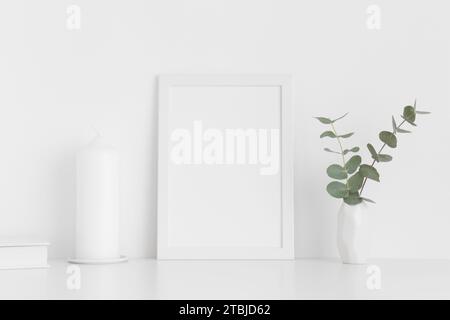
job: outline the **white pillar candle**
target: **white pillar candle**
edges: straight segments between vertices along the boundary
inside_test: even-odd
[[[76,260],[101,260],[116,259],[120,257],[119,248],[119,183],[118,154],[115,148],[107,144],[102,137],[98,136],[87,146],[77,153],[76,162],[77,205],[76,218]]]

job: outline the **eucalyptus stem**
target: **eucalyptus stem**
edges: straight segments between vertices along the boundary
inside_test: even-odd
[[[363,191],[368,178],[366,177],[365,177],[361,188],[360,195],[361,195]],[[384,148],[385,148],[386,144],[385,142],[380,149],[377,154],[380,155]],[[397,127],[398,128],[400,128],[406,121],[407,120],[403,120]],[[375,158],[372,162],[371,167],[374,167],[376,162]],[[394,129],[392,132],[395,136],[396,134],[395,130]]]
[[[337,133],[333,123],[331,123],[331,125],[333,132],[335,135],[339,144],[339,147],[341,151],[342,160],[343,164],[343,168],[345,168],[346,161],[345,159],[344,150],[342,145],[341,140],[338,134]],[[348,186],[348,176],[346,179],[346,183]]]

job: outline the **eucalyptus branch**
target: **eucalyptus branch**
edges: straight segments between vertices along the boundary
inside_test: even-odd
[[[333,181],[328,184],[326,188],[327,192],[333,197],[342,199],[347,205],[356,205],[363,201],[374,202],[361,196],[368,179],[379,182],[380,175],[375,167],[377,162],[388,162],[392,160],[392,155],[382,153],[386,147],[397,148],[397,133],[409,133],[410,131],[401,128],[406,123],[415,126],[416,114],[428,114],[429,112],[416,110],[416,101],[413,106],[408,106],[404,107],[402,116],[403,120],[398,126],[392,116],[392,131],[380,131],[379,138],[383,143],[380,149],[376,151],[372,144],[366,144],[372,158],[372,164],[361,164],[363,159],[358,155],[353,155],[347,162],[345,155],[351,152],[356,153],[360,151],[359,147],[354,147],[350,149],[344,149],[342,140],[352,136],[354,132],[341,135],[338,134],[333,123],[345,117],[347,113],[340,117],[333,120],[325,117],[316,117],[322,124],[331,125],[331,130],[326,131],[321,134],[320,138],[330,137],[337,140],[339,146],[340,152],[325,148],[324,151],[340,155],[342,159],[342,165],[338,164],[332,164],[327,169],[327,175],[331,178],[337,180],[345,181],[345,183],[338,181]]]
[[[332,130],[335,135],[339,145],[340,151],[340,153],[342,157],[342,165],[344,168],[346,163],[343,146],[342,145],[340,136],[338,135],[333,123],[331,123]],[[348,184],[348,178],[346,178],[346,184]],[[340,118],[336,119],[339,120],[339,119]]]
[[[363,191],[368,178],[366,177],[365,177],[360,191],[360,195],[361,195]],[[384,148],[385,148],[387,144],[385,143],[384,143],[377,153],[378,157],[380,155]],[[402,127],[401,126],[407,121],[405,120],[403,120],[398,126],[397,129]],[[375,165],[376,162],[378,162],[374,159],[372,162],[371,167],[373,168]],[[395,129],[393,129],[392,134],[397,135],[397,130]]]
[[[355,199],[354,186],[353,179],[348,177],[357,170],[361,162],[361,157],[358,155],[353,155],[347,162],[345,155],[351,152],[355,153],[359,151],[359,147],[354,147],[350,149],[344,149],[342,140],[350,137],[354,134],[353,132],[341,135],[337,133],[334,123],[339,120],[345,117],[347,113],[342,116],[333,120],[323,117],[316,117],[322,123],[331,125],[332,130],[323,132],[320,136],[322,138],[327,137],[337,139],[340,151],[339,152],[326,148],[324,150],[331,153],[340,154],[342,161],[342,165],[336,164],[330,165],[327,169],[327,175],[334,179],[341,180],[345,180],[345,184],[338,181],[333,181],[327,185],[327,190],[330,195],[337,198],[343,198],[346,203],[354,203]],[[362,177],[361,182],[362,184]]]

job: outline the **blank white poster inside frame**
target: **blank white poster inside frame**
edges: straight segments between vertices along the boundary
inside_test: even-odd
[[[159,76],[159,148],[158,171],[158,259],[294,259],[293,206],[293,114],[291,100],[291,77],[284,75],[238,75],[170,76]]]

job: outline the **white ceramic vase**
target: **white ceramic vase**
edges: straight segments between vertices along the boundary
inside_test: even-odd
[[[357,205],[348,205],[343,202],[339,210],[338,215],[337,241],[338,249],[342,262],[348,264],[365,264],[367,260],[370,242],[369,216],[367,210],[367,205],[363,202]]]

